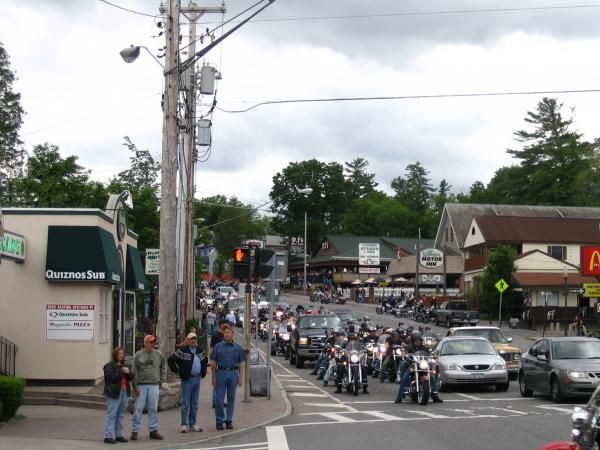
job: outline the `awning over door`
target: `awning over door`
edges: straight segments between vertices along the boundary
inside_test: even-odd
[[[120,259],[115,243],[113,235],[107,231],[97,226],[48,226],[48,237],[45,278],[49,281],[70,282],[103,283],[119,284],[123,278]]]
[[[138,249],[127,244],[126,271],[126,280],[125,282],[127,290],[133,290],[144,291],[146,288],[146,281],[140,253]]]

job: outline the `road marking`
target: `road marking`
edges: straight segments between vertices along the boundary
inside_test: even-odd
[[[291,396],[302,397],[319,397],[324,398],[322,397],[327,397],[326,395],[317,393],[305,393],[296,392],[288,394]]]
[[[391,421],[404,420],[399,417],[384,413],[385,412],[375,411],[364,411],[361,413],[366,414],[383,419],[387,421]]]
[[[312,387],[313,386],[299,385],[285,385],[287,386],[283,386],[287,389],[311,389]]]
[[[495,410],[508,412],[512,414],[521,415],[529,415],[530,413],[517,410],[510,408],[487,407],[480,407],[477,409],[490,409]]]
[[[407,412],[409,412],[427,417],[433,419],[444,419],[451,418],[448,416],[424,411],[416,410],[407,410]]]
[[[455,394],[466,398],[467,398],[471,400],[482,400],[482,398],[461,393],[457,393]]]
[[[344,405],[339,404],[335,403],[304,403],[304,406],[322,407],[341,408],[346,408],[346,406]]]
[[[266,426],[266,431],[268,443],[268,450],[289,450],[289,448],[284,428],[283,426]]]
[[[320,415],[333,420],[337,422],[342,423],[356,422],[357,421],[353,419],[336,413],[317,413]]]
[[[268,448],[263,446],[269,443],[267,442],[259,442],[261,443],[243,444],[229,445],[214,447],[207,447],[195,449],[188,449],[191,450],[210,450],[231,449],[241,449],[243,448],[249,450],[255,450],[266,449]],[[262,447],[255,447],[260,446]]]
[[[564,413],[569,413],[569,414],[573,412],[573,408],[570,409],[558,407],[559,406],[549,405],[538,405],[535,407],[539,408],[556,411]]]
[[[298,378],[298,376],[294,374],[292,375],[286,374],[282,374],[277,376],[285,378],[287,377],[291,377]]]

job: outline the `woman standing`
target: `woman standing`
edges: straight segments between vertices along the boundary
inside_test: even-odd
[[[124,355],[124,351],[122,347],[115,347],[112,352],[112,360],[104,366],[104,394],[107,398],[107,407],[105,416],[104,435],[104,443],[114,444],[118,442],[127,442],[124,436],[123,421],[124,414],[127,406],[127,400],[131,393],[130,383],[132,376],[130,368],[125,365]],[[117,438],[113,438],[113,430]]]

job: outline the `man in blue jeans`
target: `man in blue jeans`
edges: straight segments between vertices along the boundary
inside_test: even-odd
[[[216,345],[213,349],[210,357],[211,363],[212,383],[215,390],[215,397],[216,430],[224,430],[224,424],[227,429],[233,429],[232,419],[233,420],[236,390],[237,386],[242,386],[244,375],[245,351],[241,346],[233,341],[233,331],[229,325],[222,325],[222,331],[224,340]],[[225,394],[227,397],[227,414],[225,418],[224,403]]]
[[[181,380],[181,433],[186,433],[189,431],[202,432],[202,428],[196,426],[201,374],[202,370],[202,352],[197,345],[197,334],[191,331],[186,338],[185,344],[168,358],[168,362],[169,366],[173,372],[180,376]]]

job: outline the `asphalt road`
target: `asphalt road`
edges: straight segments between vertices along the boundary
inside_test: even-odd
[[[570,417],[574,403],[554,404],[547,397],[535,395],[531,398],[520,397],[517,383],[511,382],[508,392],[500,393],[491,388],[468,388],[441,394],[445,403],[422,406],[408,402],[398,405],[394,403],[398,385],[380,382],[370,378],[369,394],[360,394],[356,397],[348,393],[334,394],[335,386],[325,387],[310,374],[313,365],[308,363],[305,369],[297,369],[278,355],[273,360],[273,369],[286,391],[293,408],[292,415],[262,428],[190,448],[234,450],[341,449],[395,448],[418,449],[463,449],[491,450],[511,448],[536,449],[545,443],[568,438],[571,430]],[[370,316],[374,322],[396,327],[398,319],[388,316],[374,315],[374,305],[360,305],[350,304],[350,308]],[[533,341],[535,333],[522,330],[511,330],[516,344],[526,349]],[[302,298],[282,296],[281,300],[296,305]],[[444,335],[445,329],[432,326],[433,330]],[[414,323],[404,320],[407,326]]]

